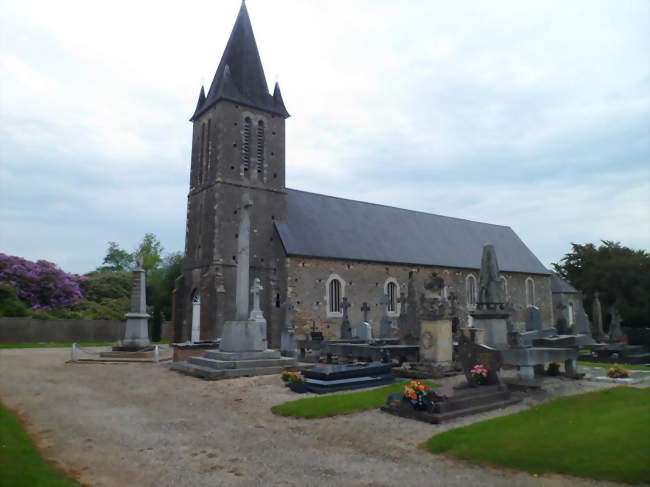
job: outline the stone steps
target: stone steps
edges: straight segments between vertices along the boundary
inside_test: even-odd
[[[296,361],[295,359],[283,357],[270,359],[244,360],[227,361],[210,358],[207,353],[200,357],[188,357],[187,364],[200,366],[217,370],[230,369],[242,369],[272,367],[283,367],[295,365]]]
[[[171,370],[173,370],[188,375],[207,380],[217,380],[242,377],[250,376],[271,375],[278,374],[287,367],[283,366],[266,367],[252,368],[226,369],[216,369],[199,365],[188,364],[187,362],[182,361],[180,362],[174,362],[171,366]]]

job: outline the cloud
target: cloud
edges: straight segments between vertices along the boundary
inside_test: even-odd
[[[499,2],[362,1],[248,0],[248,6],[269,83],[279,79],[291,117],[287,122],[287,183],[290,187],[511,226],[545,264],[558,260],[575,243],[611,239],[640,249],[650,247],[648,184],[650,85],[647,41],[649,4],[643,1]],[[85,272],[100,264],[109,239],[132,249],[147,231],[155,232],[169,251],[184,249],[186,192],[188,188],[191,126],[188,122],[202,80],[209,85],[240,5],[236,0],[200,1],[184,4],[116,1],[108,5],[74,0],[21,2],[5,0],[0,6],[0,68],[4,74],[0,84],[0,250],[33,259],[47,258],[74,272]]]

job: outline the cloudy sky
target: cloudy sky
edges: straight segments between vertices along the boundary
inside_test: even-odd
[[[247,4],[269,84],[279,79],[290,118],[287,122],[287,185],[293,188],[511,226],[545,264],[556,261],[576,243],[616,240],[634,248],[650,248],[650,2],[643,0],[534,1],[332,0],[248,0]],[[189,174],[191,124],[187,121],[193,110],[201,83],[210,84],[239,8],[239,0],[166,2],[137,0],[0,1],[0,252],[57,262],[66,271],[86,272],[100,265],[109,240],[132,250],[146,231],[155,233],[169,252],[184,249],[185,205]]]

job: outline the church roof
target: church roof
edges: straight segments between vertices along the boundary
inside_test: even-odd
[[[510,227],[472,221],[306,192],[288,189],[288,221],[274,223],[278,232],[287,255],[388,263],[475,269],[480,268],[483,245],[487,243],[494,245],[500,269],[504,271],[546,275],[551,274],[521,240]]]
[[[579,292],[569,283],[556,274],[551,275],[551,293],[569,293],[574,294]]]
[[[270,95],[249,16],[244,1],[241,7],[220,62],[211,84],[206,98],[191,118],[191,122],[222,99],[276,114],[285,118],[289,116],[282,99],[277,82],[274,95]]]

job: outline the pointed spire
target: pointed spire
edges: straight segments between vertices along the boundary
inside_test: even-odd
[[[194,121],[194,120],[198,115],[202,109],[204,104],[205,104],[206,99],[205,90],[204,92],[204,87],[202,84],[201,88],[194,114],[193,115],[190,120],[190,121]]]
[[[274,88],[273,96],[274,106],[278,112],[283,113],[287,113],[283,100],[279,84],[276,80]]]
[[[267,111],[285,117],[289,116],[283,103],[277,104],[274,97],[268,93],[268,87],[246,6],[243,0],[229,39],[203,105],[201,113],[222,99]],[[196,112],[194,118],[201,114]]]

